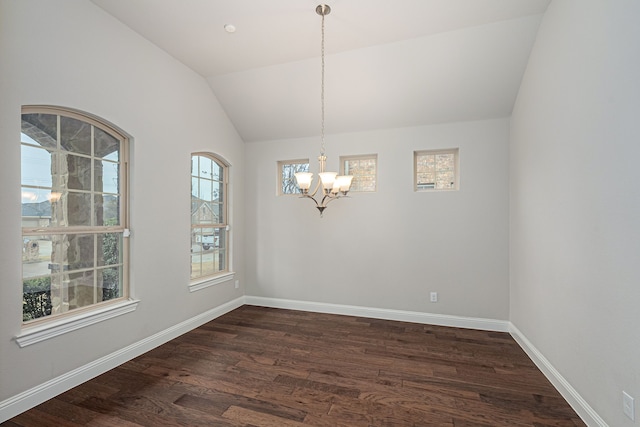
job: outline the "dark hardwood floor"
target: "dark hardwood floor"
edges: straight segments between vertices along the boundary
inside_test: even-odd
[[[443,427],[514,426],[586,426],[508,334],[343,316],[243,306],[88,382],[56,397],[4,423],[2,427],[91,426],[375,426],[439,426]]]

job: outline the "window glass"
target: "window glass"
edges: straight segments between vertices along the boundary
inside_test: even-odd
[[[428,190],[454,190],[459,188],[458,181],[458,149],[451,149],[453,150],[421,151],[414,152],[414,183],[415,189],[419,191]]]
[[[21,154],[23,261],[23,322],[44,320],[69,313],[73,310],[127,297],[125,230],[122,215],[126,208],[122,182],[124,178],[123,161],[126,157],[127,139],[113,128],[81,113],[50,107],[24,107],[22,117]]]
[[[300,172],[309,172],[309,162],[308,158],[303,160],[287,160],[278,162],[278,195],[301,194],[301,191],[298,186],[295,177],[295,173]]]
[[[93,144],[92,139],[92,125],[83,121],[73,118],[62,116],[60,116],[60,145],[63,150],[81,154],[90,155],[92,154],[92,148]]]
[[[372,192],[376,191],[377,183],[377,154],[372,155],[350,156],[341,157],[341,174],[346,175],[352,175],[353,179],[351,184],[350,191],[357,192]]]
[[[229,271],[227,252],[228,248],[227,199],[227,165],[222,160],[211,154],[200,153],[192,155],[191,198],[191,280],[197,280]]]

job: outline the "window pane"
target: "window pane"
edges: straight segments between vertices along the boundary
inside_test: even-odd
[[[191,190],[192,198],[196,198],[198,199],[200,198],[199,194],[199,179],[195,177],[192,177]]]
[[[22,187],[22,227],[33,228],[42,228],[51,226],[52,206],[51,200],[55,201],[58,196],[57,194],[52,194],[50,190],[42,189],[28,188]]]
[[[120,215],[119,211],[120,207],[120,197],[113,195],[102,195],[98,194],[94,196],[95,200],[95,213],[94,224],[98,226],[113,226],[120,225]]]
[[[217,273],[225,270],[226,269],[225,260],[225,250],[223,249],[218,249],[220,250],[215,250],[213,254],[213,272]]]
[[[196,202],[197,208],[192,215],[192,224],[205,224],[209,223],[210,224],[214,222],[213,215],[212,207],[211,203],[205,202],[199,200]]]
[[[213,200],[213,182],[209,180],[202,179],[201,178],[199,183],[200,185],[199,196],[201,200],[207,201],[209,202]]]
[[[213,190],[212,200],[220,203],[224,202],[225,195],[224,192],[224,183],[222,182],[214,181],[213,183],[213,187],[212,192]]]
[[[361,192],[376,190],[377,170],[377,155],[365,155],[361,157],[355,157],[341,158],[344,175],[352,175],[353,179],[351,184],[350,191]]]
[[[122,251],[123,237],[122,233],[107,233],[103,234],[98,234],[97,237],[98,250],[99,250],[97,262],[97,266],[105,266],[122,264]]]
[[[48,276],[24,280],[23,281],[23,321],[28,321],[50,315],[52,311],[51,294],[51,278]]]
[[[191,279],[198,278],[202,276],[203,276],[202,269],[202,255],[198,252],[196,253],[192,253],[191,256]]]
[[[79,272],[75,272],[63,275],[63,290],[66,290],[68,297],[67,302],[69,310],[85,307],[94,304],[96,301],[96,290],[94,279],[95,277],[93,269],[89,271]]]
[[[23,188],[22,195],[23,199],[22,208],[22,226],[26,228],[60,227],[64,227],[72,225],[90,225],[90,216],[91,208],[90,204],[91,194],[75,194],[53,192],[46,190],[41,190],[27,189]],[[37,200],[35,203],[28,200]]]
[[[200,241],[198,237],[200,233],[200,229],[196,228],[192,228],[191,233],[191,252],[200,252]]]
[[[199,157],[199,167],[198,174],[201,178],[211,180],[212,178],[212,161],[209,159],[205,157]]]
[[[201,252],[203,249],[203,240],[204,230],[206,229],[200,228],[193,228],[192,231],[192,252]],[[193,247],[197,245],[197,250]]]
[[[423,155],[418,157],[418,172],[429,173],[433,174],[435,170],[435,156],[431,155]]]
[[[92,198],[91,194],[74,192],[70,192],[62,195],[61,202],[56,203],[56,207],[60,206],[60,216],[56,215],[56,220],[60,221],[59,226],[67,225],[70,226],[87,226],[91,225],[91,210]]]
[[[439,189],[444,189],[453,188],[454,184],[454,180],[453,171],[446,171],[438,174],[436,182],[436,188]]]
[[[100,129],[94,127],[94,131],[95,157],[101,158],[115,162],[119,162],[120,152],[120,141],[116,138]]]
[[[99,300],[105,301],[117,298],[123,296],[122,289],[122,267],[112,267],[98,270],[98,288],[102,288],[102,295],[98,295]]]
[[[211,209],[212,215],[211,222],[216,224],[220,224],[225,222],[224,213],[224,205],[221,203],[212,203],[211,205]]]
[[[212,179],[218,181],[222,181],[223,179],[223,166],[221,165],[217,162],[213,161],[212,164]]]
[[[87,155],[92,155],[91,132],[92,125],[90,124],[73,118],[61,116],[60,119],[60,138],[61,148],[64,150]]]
[[[62,262],[64,271],[70,271],[91,268],[93,268],[95,264],[95,250],[94,243],[95,235],[91,234],[89,235],[81,234],[73,235],[66,235],[66,241],[63,241],[61,258],[57,258]],[[59,238],[64,236],[55,236]]]
[[[72,155],[67,155],[62,157],[62,168],[68,173],[67,178],[67,187],[71,189],[88,191],[92,190],[91,158],[83,157]]]
[[[437,168],[439,171],[451,169],[453,168],[453,162],[454,158],[453,154],[446,153],[448,154],[439,154],[435,155],[435,159],[437,166]]]
[[[193,224],[197,224],[199,223],[198,218],[198,214],[201,203],[200,201],[192,196],[191,205],[191,223]]]
[[[219,252],[218,267],[219,271],[224,271],[228,269],[226,256],[227,240],[228,234],[225,229],[219,229],[219,241],[220,243],[218,247],[220,248]]]
[[[32,114],[22,114],[22,132],[39,145],[46,148],[57,149],[57,115],[38,113]]]
[[[201,261],[201,274],[204,276],[213,275],[218,271],[214,267],[214,251],[210,251],[202,254]]]
[[[118,163],[102,160],[104,161],[95,161],[96,166],[94,171],[95,177],[95,191],[115,194],[119,193],[119,180],[120,172]]]
[[[309,162],[281,161],[283,162],[279,162],[280,184],[280,194],[301,194],[301,191],[298,186],[295,177],[295,173],[300,172],[309,172]]]
[[[52,240],[51,236],[25,236],[23,240],[22,263],[23,279],[33,278],[50,274],[52,262]]]
[[[26,145],[22,145],[21,150],[21,179],[22,185],[45,187],[52,187],[51,166],[51,161],[52,157],[50,151],[44,149]]]

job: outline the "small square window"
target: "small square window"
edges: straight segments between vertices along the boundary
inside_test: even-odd
[[[302,194],[297,184],[295,177],[295,173],[300,172],[309,172],[309,159],[301,159],[299,160],[290,160],[278,161],[278,181],[277,186],[278,190],[277,194],[281,195]]]
[[[418,151],[414,152],[414,187],[415,191],[426,191],[455,190],[459,189],[458,152],[458,148],[447,150],[440,150]]]
[[[375,192],[377,187],[377,154],[370,155],[346,156],[340,156],[341,174],[346,175],[353,175],[353,178],[350,191],[357,192]]]

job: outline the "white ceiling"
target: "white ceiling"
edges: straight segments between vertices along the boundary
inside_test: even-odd
[[[326,134],[509,116],[541,18],[550,0],[330,0],[326,0],[333,10],[326,18]],[[97,5],[207,79],[212,89],[243,139],[247,142],[318,135],[320,131],[320,16],[314,11],[320,0],[91,0]],[[223,25],[231,23],[238,29],[233,35],[225,32]]]

